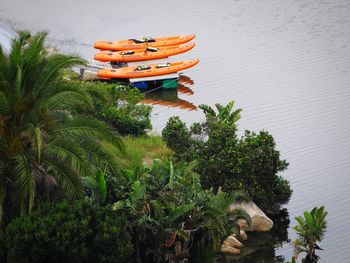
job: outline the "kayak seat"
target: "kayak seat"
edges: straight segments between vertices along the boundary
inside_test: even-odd
[[[134,41],[136,43],[142,43],[155,42],[155,40],[153,38],[149,37],[145,37],[141,39],[128,39]]]
[[[133,43],[145,43],[145,41],[140,39],[128,39],[135,42]]]
[[[131,51],[127,51],[121,52],[121,55],[131,55],[135,53],[135,51],[129,50]]]
[[[146,65],[142,65],[137,67],[136,66],[135,71],[139,71],[151,69],[151,67]]]
[[[143,41],[146,42],[155,42],[155,40],[151,37],[143,37]]]
[[[157,48],[152,47],[148,47],[147,46],[146,51],[155,52],[159,51],[159,49]]]
[[[171,65],[171,63],[162,63],[164,64],[159,64],[155,67],[157,68],[161,68],[170,67]]]

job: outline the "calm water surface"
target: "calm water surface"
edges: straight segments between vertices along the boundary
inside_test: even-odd
[[[350,188],[350,18],[350,1],[342,0],[317,1],[297,0],[267,0],[235,1],[231,0],[211,1],[206,0],[150,1],[96,1],[0,0],[0,19],[18,29],[48,30],[51,43],[66,52],[75,52],[89,59],[93,54],[92,42],[101,39],[121,39],[146,36],[167,36],[188,33],[197,33],[197,47],[188,53],[171,58],[175,61],[185,58],[201,58],[201,63],[185,73],[194,83],[188,83],[177,93],[147,98],[155,103],[163,101],[162,105],[154,105],[153,124],[157,132],[161,131],[170,116],[178,115],[189,124],[203,119],[202,113],[195,110],[197,104],[226,103],[235,98],[237,106],[244,109],[239,125],[241,130],[248,129],[257,131],[263,129],[272,133],[282,154],[290,163],[289,169],[282,174],[291,182],[294,193],[287,207],[292,219],[307,209],[325,204],[329,212],[327,233],[322,244],[324,251],[320,254],[323,262],[349,262],[350,210],[349,194]],[[291,257],[293,251],[289,243],[275,249],[276,256]],[[267,257],[252,260],[248,262],[267,262]],[[176,98],[180,99],[183,107],[175,107]],[[294,239],[296,235],[290,229],[289,238]],[[170,98],[172,104],[164,102]],[[291,219],[291,227],[295,224]]]

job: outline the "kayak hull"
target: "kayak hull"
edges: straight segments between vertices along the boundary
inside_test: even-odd
[[[146,48],[147,49],[139,49],[127,51],[128,52],[122,51],[105,51],[99,52],[94,55],[94,59],[99,61],[106,62],[130,62],[150,60],[165,58],[171,56],[183,53],[188,51],[195,47],[195,43],[187,43],[189,44],[184,44],[172,46],[168,46],[156,48],[159,51],[150,51]]]
[[[113,50],[117,51],[126,50],[140,49],[144,49],[148,47],[157,47],[168,46],[179,45],[190,41],[195,38],[194,34],[190,35],[186,35],[176,36],[157,38],[153,38],[152,40],[153,42],[136,43],[135,40],[130,40],[108,41],[98,41],[94,43],[94,47],[97,49],[104,50]]]
[[[138,67],[127,67],[116,69],[102,69],[97,72],[97,75],[105,79],[126,79],[148,77],[155,76],[164,75],[181,71],[192,67],[199,63],[199,59],[195,60],[189,60],[171,63],[169,66],[158,68],[160,64],[154,64],[148,65],[149,69],[143,70],[137,70]]]

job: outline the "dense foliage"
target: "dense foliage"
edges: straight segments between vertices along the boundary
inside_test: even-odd
[[[96,112],[97,117],[109,123],[122,135],[131,135],[136,136],[145,135],[151,128],[151,123],[150,118],[151,110],[150,106],[139,103],[144,97],[138,89],[122,85],[108,84],[105,87],[112,99],[110,103],[98,104]]]
[[[245,218],[249,223],[250,217],[241,210],[229,211],[229,206],[236,198],[223,192],[215,193],[210,190],[202,190],[198,174],[193,172],[194,164],[186,166],[173,166],[172,162],[156,159],[151,167],[141,166],[126,172],[125,177],[124,190],[115,192],[121,194],[118,201],[113,204],[114,211],[124,211],[129,214],[129,223],[133,228],[134,242],[137,262],[170,262],[193,256],[195,247],[200,244],[209,249],[217,250],[223,238],[232,233],[236,226],[234,222],[239,218]]]
[[[133,251],[130,233],[126,217],[119,212],[114,212],[107,207],[99,207],[85,201],[86,202],[77,202],[72,205],[65,203],[58,204],[53,206],[48,206],[15,220],[7,226],[5,244],[8,253],[7,257],[10,262],[102,262],[128,262],[127,260]]]
[[[205,188],[223,189],[224,191],[231,192],[239,190],[248,193],[251,198],[262,208],[268,211],[271,211],[288,201],[291,195],[291,190],[288,182],[277,174],[286,169],[288,165],[286,161],[281,159],[273,138],[268,132],[262,131],[257,134],[253,132],[246,131],[244,136],[240,138],[237,135],[237,128],[236,123],[239,118],[240,110],[233,111],[233,102],[225,106],[217,104],[218,113],[208,106],[200,106],[206,114],[206,121],[203,123],[195,123],[190,129],[177,117],[170,118],[166,126],[162,132],[162,137],[173,151],[179,161],[191,161],[195,160],[199,163],[196,171],[200,174],[202,183]]]
[[[88,114],[97,101],[108,101],[108,92],[88,83],[69,81],[63,78],[63,70],[77,63],[83,63],[80,58],[53,53],[48,55],[44,48],[45,32],[33,36],[25,32],[20,34],[19,38],[13,41],[11,53],[7,56],[0,47],[0,208],[0,218],[4,217],[3,223],[10,221],[12,217],[31,211],[37,199],[47,199],[55,194],[60,198],[67,197],[71,199],[82,197],[82,191],[81,176],[88,175],[95,172],[101,164],[107,165],[109,172],[115,175],[118,168],[113,148],[122,148],[120,140],[115,134],[110,126]]]

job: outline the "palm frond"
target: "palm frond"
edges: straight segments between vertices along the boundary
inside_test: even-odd
[[[119,165],[117,156],[115,152],[115,147],[112,145],[106,142],[102,142],[91,138],[81,138],[81,142],[80,147],[86,151],[89,155],[89,161],[95,165],[93,166],[99,166],[102,164],[107,164],[108,169],[115,175],[118,174],[119,169],[120,165]]]
[[[45,106],[47,105],[50,110],[57,109],[69,109],[78,104],[91,105],[92,105],[92,103],[89,97],[85,96],[82,92],[70,90],[66,90],[59,92],[46,99],[46,103],[41,106]]]
[[[31,161],[26,155],[22,154],[15,154],[12,159],[15,169],[15,176],[16,174],[14,185],[14,190],[20,192],[20,205],[25,207],[25,211],[29,211],[30,212],[32,208],[34,203],[35,193],[35,177],[31,165]]]
[[[58,76],[60,76],[60,71],[64,69],[72,66],[78,64],[83,64],[84,62],[81,58],[72,56],[68,56],[59,54],[53,54],[48,57],[48,60],[45,66],[38,77],[37,85],[35,87],[33,92],[33,96],[35,97],[39,94],[47,87],[49,82],[55,81]]]
[[[83,151],[79,144],[78,144],[73,140],[68,140],[64,138],[59,138],[54,141],[50,143],[45,146],[44,154],[55,158],[67,163],[71,168],[73,170],[83,176],[89,176],[92,174],[92,170],[86,155]]]
[[[43,156],[43,164],[47,165],[49,171],[53,173],[56,177],[60,187],[67,195],[70,200],[73,200],[81,197],[83,192],[82,181],[80,176],[73,170],[66,166],[64,162],[58,159],[52,158],[45,156],[45,159]]]
[[[7,98],[4,93],[0,90],[0,116],[6,116],[9,112],[9,106]]]
[[[117,135],[115,131],[106,123],[90,117],[74,116],[74,117],[64,122],[61,127],[55,130],[54,133],[64,136],[81,136],[94,138],[111,143],[113,145],[123,152],[124,148],[124,145],[121,139],[115,135]]]
[[[32,76],[33,70],[35,70],[42,59],[42,54],[44,50],[44,42],[47,35],[48,34],[44,32],[40,32],[34,36],[29,38],[25,46],[22,50],[21,67],[22,65],[23,75],[25,79],[33,77],[38,77],[36,76]]]
[[[28,42],[28,38],[29,39],[31,35],[30,33],[26,31],[21,31],[23,32],[19,32],[19,37],[12,42],[11,47],[11,52],[9,56],[11,65],[17,65],[21,63],[21,57],[23,53],[24,47]]]

